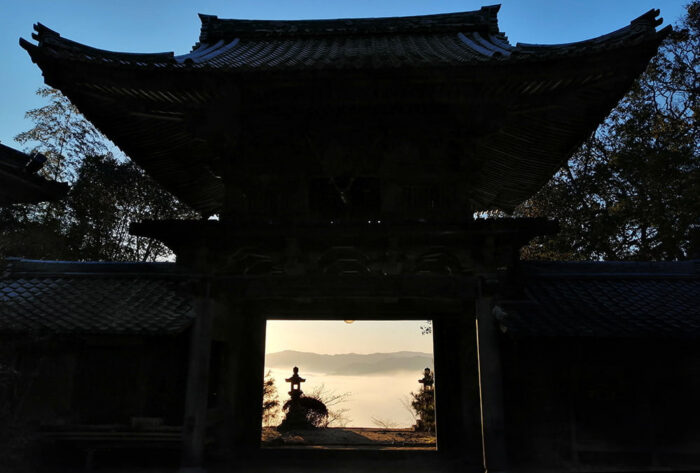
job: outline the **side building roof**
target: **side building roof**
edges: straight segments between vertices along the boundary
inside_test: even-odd
[[[178,333],[188,328],[194,317],[192,302],[185,290],[183,278],[173,263],[122,263],[42,261],[8,258],[0,275],[0,334],[40,333],[61,334],[162,335]]]
[[[49,180],[37,175],[36,172],[42,167],[46,160],[44,156],[40,154],[29,155],[4,145],[0,144],[0,205],[7,205],[17,203],[33,203],[56,200],[65,196],[69,188],[67,184]]]
[[[310,154],[293,122],[324,107],[340,107],[333,117],[362,123],[382,104],[388,110],[401,110],[408,123],[422,123],[428,109],[442,122],[432,124],[450,137],[458,159],[470,162],[458,188],[469,189],[468,200],[475,209],[501,208],[509,210],[536,192],[604,118],[646,66],[671,27],[657,30],[659,10],[652,10],[611,34],[580,42],[547,46],[510,43],[497,24],[498,5],[470,12],[409,17],[294,21],[229,20],[203,14],[199,41],[188,54],[158,53],[153,54],[123,53],[97,49],[71,41],[43,25],[35,24],[34,43],[21,39],[20,44],[43,71],[45,83],[64,92],[97,127],[178,198],[207,215],[223,210],[225,162],[235,161],[237,170],[245,167],[246,159],[256,163],[259,157],[237,156],[239,150],[255,150],[259,141],[292,140],[285,148],[286,160],[300,165]],[[247,147],[239,143],[248,136],[235,130],[246,127],[255,135]],[[280,110],[290,116],[285,123],[264,124],[280,114]],[[352,89],[351,99],[343,98],[343,86]],[[360,161],[367,150],[357,150],[353,159]],[[267,114],[263,120],[250,122],[254,114]],[[265,165],[266,174],[274,171],[275,165]],[[418,139],[420,134],[413,130],[405,132]],[[425,140],[444,138],[427,134]]]
[[[649,337],[700,338],[700,260],[680,262],[606,262],[522,263],[514,296],[500,301],[494,312],[506,334],[525,337]]]

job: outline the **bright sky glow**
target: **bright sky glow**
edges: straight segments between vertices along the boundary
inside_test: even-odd
[[[287,350],[292,350],[328,354],[341,354],[350,353],[365,354],[382,352],[413,351],[433,353],[432,335],[422,335],[420,328],[426,321],[356,321],[350,324],[338,320],[318,321],[292,321],[270,320],[267,322],[266,341],[266,354]]]
[[[223,18],[287,19],[398,16],[453,12],[475,10],[485,4],[496,3],[486,0],[331,0],[206,0],[195,2],[152,0],[87,1],[83,0],[0,0],[0,142],[17,147],[12,137],[32,126],[23,118],[25,111],[45,105],[34,93],[43,83],[40,70],[18,44],[19,36],[31,40],[32,26],[37,21],[57,31],[64,37],[95,47],[111,50],[131,52],[150,52],[173,51],[177,54],[187,53],[198,38],[200,24],[196,13],[213,14]],[[562,43],[586,39],[604,34],[625,26],[633,19],[652,8],[659,8],[667,24],[674,22],[683,12],[684,0],[501,0],[502,6],[499,16],[499,25],[513,43]]]

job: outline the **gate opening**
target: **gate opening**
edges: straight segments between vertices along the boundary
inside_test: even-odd
[[[431,321],[329,320],[268,320],[266,330],[266,350],[261,444],[263,448],[330,448],[380,450],[436,450],[435,400],[436,388],[433,351],[432,326]]]

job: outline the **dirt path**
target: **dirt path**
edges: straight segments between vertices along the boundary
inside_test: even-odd
[[[311,430],[300,430],[281,433],[273,428],[264,428],[262,436],[262,447],[327,448],[350,448],[405,449],[436,449],[436,439],[434,435],[422,432],[416,432],[411,429],[352,428],[331,428]]]

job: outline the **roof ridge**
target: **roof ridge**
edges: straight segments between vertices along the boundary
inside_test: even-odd
[[[589,279],[597,280],[606,279],[656,279],[660,280],[677,279],[700,279],[698,275],[691,273],[673,273],[667,272],[651,273],[647,272],[643,273],[627,272],[615,272],[583,273],[585,272],[575,273],[536,273],[526,275],[530,278],[537,279],[558,279],[562,280],[569,279],[578,279],[576,280]]]
[[[14,257],[7,257],[0,278],[14,278],[30,276],[49,277],[107,276],[109,277],[160,276],[179,275],[184,274],[180,266],[175,263],[167,262],[136,262],[78,261],[42,260],[29,259]]]
[[[202,23],[199,43],[210,43],[221,39],[232,40],[239,37],[272,36],[321,36],[343,34],[384,34],[389,33],[462,31],[471,32],[476,31],[493,34],[499,34],[497,18],[500,5],[482,6],[479,10],[451,13],[387,17],[327,19],[281,20],[221,19],[214,15],[198,14]]]
[[[526,276],[538,278],[572,278],[595,277],[634,278],[655,278],[700,277],[700,260],[687,260],[683,261],[562,261],[522,262],[522,267]]]

